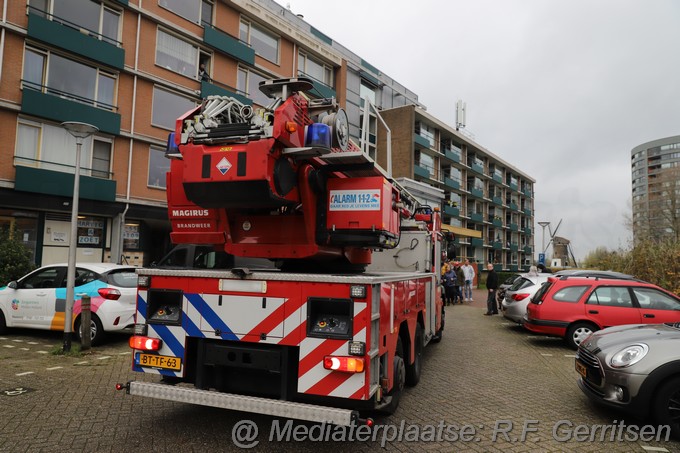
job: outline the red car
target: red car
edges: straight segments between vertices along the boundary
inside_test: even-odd
[[[563,337],[569,346],[576,349],[581,342],[593,332],[607,327],[628,324],[655,324],[680,322],[680,298],[673,294],[655,285],[637,280],[573,277],[566,276],[555,278],[551,277],[539,290],[528,305],[524,326],[532,332]]]

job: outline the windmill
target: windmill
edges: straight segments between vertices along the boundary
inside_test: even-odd
[[[577,262],[573,253],[573,249],[569,240],[565,238],[557,236],[557,233],[562,222],[561,218],[554,231],[550,228],[550,224],[547,225],[549,230],[550,238],[548,244],[543,251],[544,254],[551,243],[553,247],[552,254],[553,261],[558,258],[561,266],[569,267],[572,263],[574,267],[578,266]]]

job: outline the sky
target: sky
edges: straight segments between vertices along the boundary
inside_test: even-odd
[[[535,222],[548,221],[553,232],[561,220],[557,235],[569,239],[578,261],[600,246],[613,250],[631,246],[631,149],[648,141],[680,134],[680,0],[342,0],[276,0],[283,6],[304,16],[304,20],[418,95],[428,112],[449,125],[455,125],[455,103],[460,99],[467,103],[466,129],[478,144],[535,179]],[[535,224],[535,251],[542,250],[543,230]],[[546,227],[545,244],[551,238]]]

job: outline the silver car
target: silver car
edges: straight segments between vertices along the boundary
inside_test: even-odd
[[[535,273],[533,274],[522,274],[519,278],[515,280],[512,286],[506,290],[504,298],[501,307],[504,317],[508,319],[521,324],[526,313],[527,307],[530,299],[547,280],[554,275],[549,273]]]
[[[620,409],[644,419],[652,419],[659,425],[669,425],[673,437],[680,438],[680,323],[673,324],[631,325],[611,327],[595,332],[580,344],[575,361],[576,370],[580,375],[578,383],[580,388],[590,399],[608,406]]]

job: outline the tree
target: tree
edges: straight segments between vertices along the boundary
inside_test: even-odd
[[[0,287],[13,280],[15,280],[34,269],[30,251],[20,240],[20,235],[17,229],[6,226],[0,226]]]

